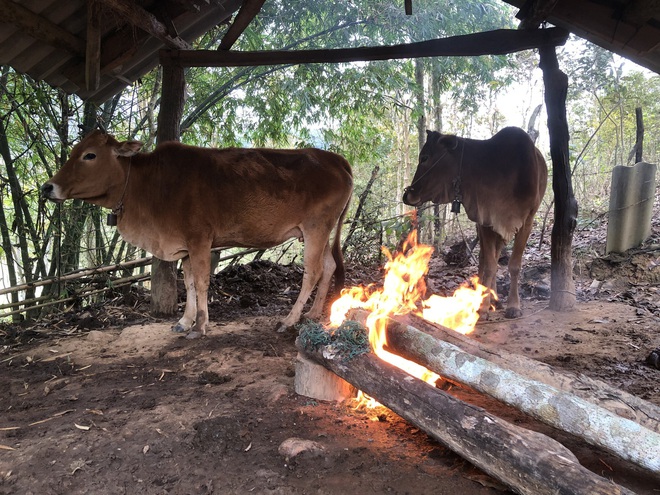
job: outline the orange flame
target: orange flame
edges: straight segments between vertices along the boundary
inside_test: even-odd
[[[425,300],[426,284],[424,278],[428,271],[428,265],[433,251],[433,247],[417,243],[417,230],[412,230],[400,251],[392,255],[387,248],[382,248],[389,261],[385,264],[385,275],[382,288],[378,289],[373,285],[344,289],[341,296],[331,307],[330,324],[338,327],[345,318],[348,311],[353,308],[360,308],[370,311],[366,323],[369,333],[369,340],[373,351],[377,356],[416,377],[433,384],[441,377],[424,367],[385,350],[386,343],[386,318],[390,315],[416,314],[432,322],[437,323],[465,334],[472,331],[479,317],[478,312],[484,298],[490,293],[489,289],[478,283],[476,276],[471,279],[471,286],[465,284],[455,291],[452,297],[442,297],[434,294]]]

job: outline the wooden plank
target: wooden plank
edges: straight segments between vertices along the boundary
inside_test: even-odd
[[[541,30],[498,30],[399,45],[338,49],[299,50],[293,51],[266,51],[244,52],[208,50],[161,50],[161,62],[189,67],[257,66],[264,65],[318,63],[329,63],[445,56],[466,56],[499,55],[546,46],[552,47],[565,44],[569,32],[559,27]]]
[[[578,495],[633,494],[629,490],[599,476],[580,465],[572,452],[558,442],[542,434],[519,427],[492,415],[483,409],[463,402],[438,389],[418,380],[382,361],[372,354],[363,354],[346,361],[324,357],[324,348],[314,352],[300,348],[300,338],[297,343],[301,352],[308,358],[324,366],[412,423],[443,444],[518,493],[524,495],[554,495],[558,493]]]
[[[9,0],[0,0],[0,9],[2,13],[3,22],[9,23],[14,25],[25,33],[34,38],[50,45],[64,50],[75,55],[84,56],[86,47],[84,41],[57,25],[45,18],[33,12],[19,3]]]

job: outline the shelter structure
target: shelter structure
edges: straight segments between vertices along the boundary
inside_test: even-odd
[[[163,84],[158,135],[158,141],[178,139],[185,89],[184,67],[196,66],[271,65],[281,63],[312,63],[423,57],[501,54],[538,47],[544,78],[553,170],[553,189],[555,196],[555,223],[552,236],[552,294],[550,304],[555,309],[569,309],[575,302],[571,266],[571,245],[577,214],[568,161],[568,132],[565,103],[568,80],[558,67],[555,47],[564,43],[570,31],[660,74],[660,5],[657,1],[623,0],[503,0],[519,9],[520,30],[500,30],[397,46],[274,52],[241,52],[230,49],[259,12],[266,0],[72,0],[65,2],[57,0],[0,0],[0,63],[95,103],[104,102],[159,64],[163,65]],[[173,313],[176,307],[175,275],[173,265],[156,261],[152,271],[152,309],[157,313]],[[191,50],[191,43],[206,32],[223,24],[229,25],[220,44],[215,50]],[[415,7],[413,0],[403,0],[402,7],[408,12]],[[539,30],[547,22],[558,27]]]

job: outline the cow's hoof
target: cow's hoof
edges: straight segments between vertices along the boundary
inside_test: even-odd
[[[191,339],[189,340],[197,339],[203,336],[204,336],[204,334],[198,331],[191,331],[186,335],[186,339]]]
[[[657,369],[660,369],[660,347],[652,351],[646,359],[646,364]]]
[[[176,325],[172,327],[172,331],[176,333],[185,333],[187,330],[182,324],[178,323]]]
[[[506,309],[504,316],[509,319],[520,318],[523,314],[521,310],[518,308],[512,307],[510,307]]]

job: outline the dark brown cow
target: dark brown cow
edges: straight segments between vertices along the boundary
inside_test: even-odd
[[[333,273],[338,287],[344,283],[344,268],[340,245],[340,231],[352,191],[352,172],[349,163],[340,155],[316,149],[285,150],[228,148],[216,149],[194,147],[175,142],[161,143],[152,153],[139,153],[143,143],[135,141],[121,142],[99,131],[94,131],[74,147],[69,159],[54,177],[42,186],[42,196],[54,201],[76,198],[113,210],[118,216],[117,226],[124,239],[166,261],[182,260],[187,297],[185,313],[172,330],[183,332],[190,330],[189,338],[205,334],[208,320],[207,297],[210,274],[210,251],[212,247],[273,247],[290,238],[304,239],[304,273],[300,294],[290,313],[281,323],[282,328],[290,327],[300,319],[303,307],[318,282],[318,289],[314,304],[306,316],[313,318],[320,317]],[[329,241],[334,230],[335,237],[331,247]]]
[[[470,219],[476,223],[480,242],[479,277],[482,284],[496,292],[497,261],[502,248],[515,236],[512,254],[508,265],[511,282],[505,317],[513,318],[521,316],[518,286],[523,251],[532,228],[535,214],[545,193],[547,181],[547,168],[544,158],[528,135],[521,129],[508,126],[487,140],[476,140],[441,134],[437,132],[427,132],[427,140],[420,153],[419,164],[411,185],[404,191],[403,202],[416,207],[429,200],[438,204],[454,203],[455,207],[462,203]]]

